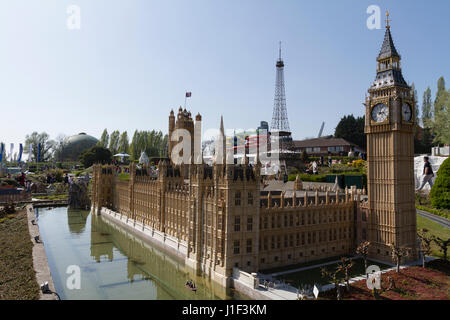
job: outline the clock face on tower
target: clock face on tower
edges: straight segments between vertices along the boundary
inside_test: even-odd
[[[402,108],[402,116],[403,120],[408,122],[410,121],[412,117],[412,113],[411,106],[407,103],[403,103]]]
[[[383,122],[387,119],[388,115],[388,109],[387,105],[383,104],[378,104],[372,108],[372,120],[378,123]]]

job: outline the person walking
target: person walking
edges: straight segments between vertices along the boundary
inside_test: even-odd
[[[429,157],[427,156],[424,157],[424,162],[423,177],[422,182],[420,186],[416,191],[421,191],[427,183],[430,185],[430,190],[433,186],[432,178],[434,177],[434,174],[430,163],[429,162]]]

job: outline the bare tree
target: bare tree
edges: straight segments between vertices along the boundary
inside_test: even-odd
[[[442,239],[438,237],[433,237],[433,241],[439,246],[440,250],[441,251],[442,251],[444,256],[444,260],[447,260],[447,251],[448,247],[450,244],[450,238],[446,240]]]
[[[338,264],[338,270],[344,274],[344,278],[346,285],[346,289],[348,293],[350,290],[349,282],[350,278],[350,272],[354,265],[354,261],[348,258],[344,257],[341,258],[341,262],[342,263]]]
[[[392,258],[396,264],[398,266],[397,267],[396,271],[399,272],[400,270],[400,266],[402,262],[403,258],[409,256],[411,249],[407,247],[403,247],[397,246],[393,244],[390,244]]]
[[[326,268],[322,268],[322,277],[324,278],[328,278],[334,285],[336,289],[337,299],[337,300],[341,300],[340,284],[342,280],[339,276],[339,273],[342,271],[338,268],[333,272],[328,272]]]
[[[431,242],[433,241],[433,237],[430,237],[427,235],[428,231],[426,228],[422,229],[418,232],[418,236],[421,242],[420,245],[420,251],[422,255],[422,262],[423,268],[425,268],[426,256],[430,254],[431,250]]]
[[[356,250],[356,253],[362,256],[364,260],[365,270],[367,270],[367,257],[369,253],[369,248],[371,244],[369,241],[366,241],[359,244]]]

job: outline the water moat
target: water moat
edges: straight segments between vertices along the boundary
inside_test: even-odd
[[[141,239],[100,216],[93,215],[88,211],[72,210],[65,207],[48,209],[35,209],[39,226],[55,288],[62,299],[74,300],[79,299],[101,299],[105,300],[120,299],[169,300],[175,299],[186,300],[221,299],[247,299],[243,295],[231,289],[225,289],[212,282],[208,278],[196,276],[194,272],[186,267],[183,261],[167,254],[145,242]],[[74,271],[67,272],[69,266],[78,266],[80,270],[80,289],[69,289],[67,281]],[[185,283],[187,279],[193,279],[196,283],[198,289],[196,293],[186,288]]]

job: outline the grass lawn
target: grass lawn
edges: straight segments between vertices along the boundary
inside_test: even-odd
[[[0,219],[0,300],[32,300],[39,299],[39,287],[36,281],[32,258],[32,249],[33,245],[30,239],[28,228],[27,216],[25,210],[22,210],[18,213],[9,215]]]
[[[382,287],[381,293],[378,299],[381,300],[450,300],[450,277],[449,268],[450,263],[438,259],[439,265],[436,267],[440,270],[429,268],[424,268],[416,266],[403,269],[398,273],[394,270],[382,275],[381,287]],[[350,285],[350,293],[346,292],[345,288],[342,288],[343,299],[354,300],[374,300],[372,293],[367,287],[366,280],[361,280]],[[335,290],[330,290],[322,294],[322,299],[336,299],[336,295]],[[394,287],[390,290],[388,276],[394,280]]]
[[[428,231],[429,235],[433,235],[437,237],[439,237],[443,239],[447,239],[450,238],[450,229],[446,228],[435,222],[421,216],[417,215],[417,230],[420,230],[424,228],[429,230]],[[443,258],[443,253],[439,251],[439,247],[433,242],[431,246],[432,246],[432,250],[431,255],[436,257]]]

